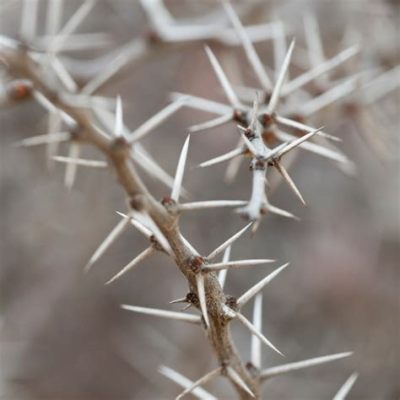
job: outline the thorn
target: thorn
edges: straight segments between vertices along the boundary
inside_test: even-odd
[[[202,273],[198,273],[197,275],[196,273],[196,280],[197,292],[200,304],[200,306],[205,323],[207,330],[210,326],[208,315],[206,298],[205,291],[204,281],[204,277]]]
[[[65,170],[65,174],[64,183],[67,189],[71,190],[75,181],[78,164],[76,163],[68,163],[66,166]],[[68,158],[73,159],[79,159],[80,150],[81,148],[79,143],[72,141],[70,145]]]
[[[210,260],[214,258],[223,251],[229,246],[236,241],[239,237],[245,233],[252,224],[252,222],[248,224],[238,232],[228,239],[213,251],[207,256],[207,259]]]
[[[240,376],[232,367],[228,366],[226,369],[227,374],[229,378],[231,378],[233,382],[234,382],[249,394],[253,397],[255,397],[254,393],[253,393],[247,385]]]
[[[151,308],[135,306],[125,304],[121,304],[121,308],[125,310],[139,313],[147,315],[157,316],[157,317],[180,321],[197,324],[200,324],[201,319],[198,315],[188,314],[177,312],[170,311]]]
[[[232,114],[230,113],[228,114],[219,116],[211,120],[198,124],[189,127],[189,132],[192,133],[196,133],[202,131],[203,131],[217,127],[225,124],[231,121],[232,121]]]
[[[334,400],[344,400],[347,396],[358,377],[358,373],[353,373],[345,382],[336,394],[333,399]]]
[[[159,372],[182,387],[187,388],[191,386],[194,383],[181,374],[177,372],[172,369],[162,365],[159,369]],[[219,400],[203,389],[197,386],[192,392],[192,394],[201,400]]]
[[[276,352],[282,356],[284,356],[282,352],[281,352],[263,335],[259,330],[255,328],[253,324],[244,317],[241,313],[237,312],[236,314],[236,318],[247,328],[248,328],[250,332],[263,342],[266,346],[272,349]]]
[[[269,210],[268,211],[274,214],[289,218],[292,218],[299,221],[300,220],[298,217],[291,213],[285,210],[272,205],[268,203],[265,207]]]
[[[306,360],[286,364],[274,367],[269,368],[262,371],[260,375],[261,379],[264,380],[274,376],[291,372],[327,363],[344,358],[351,356],[354,353],[350,352],[343,352],[345,353],[340,353],[313,358]]]
[[[298,129],[304,132],[310,132],[315,130],[315,128],[311,127],[308,126],[297,121],[292,120],[284,117],[278,116],[275,117],[275,118],[277,122],[285,126],[287,126]],[[321,131],[316,134],[319,136],[324,137],[333,141],[338,141],[338,142],[342,141],[341,139],[335,136],[334,136]]]
[[[233,115],[234,109],[231,107],[222,103],[217,102],[200,97],[191,95],[184,94],[176,92],[172,92],[171,95],[171,99],[175,101],[183,97],[188,98],[184,105],[191,108],[215,114],[224,115],[228,114]]]
[[[315,135],[323,129],[325,127],[321,127],[304,135],[289,142],[283,149],[279,151],[278,156],[279,157],[281,157],[290,151],[309,139]]]
[[[130,221],[129,217],[118,222],[118,223],[107,236],[99,246],[91,257],[89,261],[83,270],[87,273],[95,262],[100,258],[111,245],[122,233],[126,228]]]
[[[188,211],[206,209],[212,208],[227,207],[233,207],[242,206],[248,203],[246,202],[248,201],[234,200],[215,200],[213,201],[204,201],[185,203],[179,205],[179,207],[178,207],[180,211]]]
[[[150,246],[147,248],[137,256],[123,268],[115,275],[104,284],[107,285],[113,282],[118,279],[130,270],[135,267],[142,261],[151,255],[154,254],[155,250],[153,246]]]
[[[208,264],[202,267],[202,272],[219,271],[225,269],[235,269],[244,267],[248,267],[255,266],[274,262],[277,260],[267,259],[251,259],[247,260],[244,260],[224,262],[213,264]]]
[[[218,275],[218,280],[222,289],[224,288],[226,280],[228,269],[224,269],[226,270],[221,270],[219,274]],[[231,246],[228,246],[225,250],[223,257],[223,262],[227,263],[229,261],[231,252]]]
[[[35,136],[23,139],[20,141],[14,143],[13,146],[18,147],[29,147],[33,146],[46,144],[51,143],[56,143],[65,141],[69,140],[71,136],[69,132],[54,132],[54,133],[42,135]]]
[[[81,166],[91,167],[98,168],[103,168],[108,166],[107,162],[103,161],[95,160],[91,160],[78,158],[74,158],[61,156],[53,156],[52,159],[58,162],[70,164],[75,164]]]
[[[214,158],[204,162],[197,166],[202,168],[217,164],[237,157],[242,154],[243,154],[243,149],[241,146],[240,148],[236,148],[233,150],[220,156]]]
[[[223,1],[224,8],[228,15],[231,22],[239,37],[249,63],[252,67],[262,87],[265,92],[269,92],[272,88],[271,80],[268,76],[264,67],[257,53],[240,20],[232,6],[228,1]]]
[[[258,293],[268,284],[282,271],[290,264],[286,263],[272,272],[252,287],[241,296],[238,298],[237,303],[239,307],[243,307],[248,301]]]
[[[284,167],[279,161],[274,161],[274,165],[278,171],[284,179],[295,194],[299,199],[303,205],[304,206],[306,206],[306,203],[304,199],[299,190],[290,176],[287,171]]]
[[[257,369],[261,370],[262,363],[261,340],[256,336],[252,334],[251,341],[251,362]],[[253,324],[255,328],[260,332],[262,331],[262,300],[263,298],[262,293],[258,293],[255,297],[254,301],[253,316]]]
[[[205,375],[195,382],[190,386],[183,391],[182,393],[177,396],[175,400],[180,400],[186,395],[193,392],[196,388],[207,383],[213,379],[221,374],[222,368],[223,367],[218,367]]]
[[[322,46],[320,33],[318,23],[314,14],[307,12],[304,17],[304,22],[305,34],[308,50],[309,57],[311,66],[314,67],[324,62],[323,46]]]
[[[222,87],[227,98],[231,105],[235,109],[241,109],[242,106],[238,99],[236,94],[233,89],[233,88],[223,70],[219,62],[214,54],[211,49],[207,46],[205,46],[205,50],[220,84]]]
[[[179,298],[175,300],[169,302],[169,304],[187,303],[187,297],[182,297],[184,298]]]
[[[152,131],[176,112],[184,105],[187,100],[187,97],[180,97],[172,103],[167,106],[154,115],[135,130],[129,134],[128,139],[129,143],[131,144],[139,140]]]
[[[340,163],[345,163],[345,164],[350,162],[347,157],[343,154],[323,146],[317,144],[312,142],[305,142],[298,145],[303,149],[313,153]],[[276,131],[276,135],[278,139],[286,142],[298,139],[294,136],[281,131]]]
[[[267,109],[267,114],[271,115],[271,114],[275,112],[279,99],[281,95],[281,91],[288,69],[295,44],[295,40],[293,40],[290,46],[285,58],[282,66],[280,70],[278,78],[273,90]]]
[[[188,148],[190,139],[190,135],[188,135],[182,148],[181,152],[176,171],[174,183],[171,194],[171,198],[177,203],[179,202],[180,192],[181,190],[184,171],[187,158]]]

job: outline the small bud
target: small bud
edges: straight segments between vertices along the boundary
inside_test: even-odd
[[[248,124],[247,120],[246,115],[243,111],[239,110],[234,110],[232,118],[235,122],[239,122],[237,123],[244,125],[242,126],[247,126]]]
[[[238,311],[238,306],[236,297],[229,295],[227,295],[226,298],[225,304],[230,308],[235,311]]]
[[[128,203],[131,209],[138,211],[140,211],[144,209],[145,208],[145,204],[143,195],[136,195],[129,198]]]
[[[8,85],[7,89],[7,93],[10,99],[14,101],[20,101],[25,99],[31,95],[32,91],[32,85],[29,81],[23,80],[19,80],[12,82]]]
[[[198,296],[194,293],[193,292],[189,292],[186,296],[186,300],[188,303],[193,305],[197,307],[199,304],[199,300]]]
[[[201,268],[205,261],[203,257],[199,256],[191,256],[187,262],[187,263],[189,267],[192,271],[193,273],[197,274],[201,272]]]

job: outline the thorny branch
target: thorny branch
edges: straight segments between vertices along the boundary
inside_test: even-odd
[[[1,59],[13,80],[5,84],[0,93],[0,104],[12,105],[32,97],[50,113],[51,129],[47,135],[24,139],[23,145],[50,144],[65,141],[70,143],[70,157],[53,156],[54,160],[67,163],[66,185],[72,186],[77,165],[111,168],[127,197],[128,213],[99,247],[86,266],[87,271],[130,222],[149,239],[149,246],[108,282],[113,282],[157,250],[171,256],[188,282],[189,292],[185,298],[174,300],[198,308],[202,316],[127,305],[121,307],[127,310],[197,324],[203,327],[216,355],[219,366],[193,383],[174,371],[163,366],[161,371],[186,389],[177,398],[196,392],[201,398],[216,399],[199,387],[218,376],[225,376],[230,380],[241,399],[261,398],[261,383],[274,376],[344,358],[352,353],[341,353],[296,362],[261,370],[260,349],[261,343],[282,354],[261,332],[262,320],[262,289],[289,264],[279,267],[237,298],[226,296],[223,290],[227,270],[269,263],[274,259],[229,261],[231,245],[250,228],[255,231],[263,214],[268,211],[288,217],[295,217],[291,213],[269,204],[266,193],[267,168],[275,168],[304,205],[303,197],[281,162],[283,156],[298,146],[351,168],[351,161],[327,140],[338,140],[320,129],[306,125],[304,119],[356,89],[359,75],[338,83],[329,81],[327,73],[356,54],[359,50],[357,46],[350,47],[329,60],[324,60],[318,30],[306,28],[308,46],[319,49],[312,61],[312,69],[288,82],[287,74],[295,43],[291,43],[286,52],[283,24],[244,27],[230,3],[224,0],[222,4],[232,28],[225,24],[198,25],[195,30],[190,23],[178,25],[160,0],[142,3],[152,27],[152,33],[126,46],[108,67],[80,88],[60,60],[59,55],[77,27],[94,6],[95,0],[86,0],[64,27],[60,28],[61,1],[49,7],[47,37],[35,41],[37,2],[27,0],[24,4],[20,41],[0,35]],[[109,112],[110,100],[93,94],[129,62],[140,62],[161,49],[200,40],[215,40],[226,45],[241,43],[262,89],[243,88],[242,96],[233,87],[212,50],[206,46],[206,53],[228,101],[227,105],[191,96],[175,95],[175,101],[130,133],[123,124],[122,101],[119,96],[113,104],[115,115]],[[190,127],[192,133],[234,122],[239,130],[241,140],[236,148],[223,155],[202,163],[199,167],[206,167],[242,156],[250,156],[253,181],[250,201],[226,200],[181,203],[182,182],[189,145],[189,136],[184,143],[174,179],[164,172],[137,142],[184,105],[218,114],[218,118]],[[199,254],[180,232],[179,221],[182,212],[209,207],[242,207],[237,210],[251,222],[219,246],[206,257]],[[283,116],[290,108],[286,103],[289,94],[314,80],[327,90],[300,106],[300,115]],[[259,39],[274,38],[279,60],[275,83],[270,79],[253,45]],[[230,323],[236,319],[252,333],[251,363],[245,364],[237,352],[230,333]],[[172,188],[171,195],[159,201],[148,191],[133,162],[149,169]],[[79,148],[84,144],[93,146],[107,157],[107,162],[79,159]],[[241,312],[241,308],[255,297],[253,324]],[[334,397],[343,399],[357,378],[353,374]],[[325,146],[308,140],[315,136],[323,137]],[[247,106],[244,98],[249,92],[254,106]],[[271,138],[283,142],[274,148],[270,146]],[[214,258],[224,252],[223,262],[215,262]],[[294,134],[283,132],[286,128],[295,130]],[[283,99],[283,110],[276,110]],[[305,20],[315,25],[311,17]],[[385,90],[374,97],[387,94]],[[67,131],[60,130],[64,124]]]

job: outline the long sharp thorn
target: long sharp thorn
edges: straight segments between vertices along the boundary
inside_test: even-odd
[[[207,256],[207,259],[210,260],[214,258],[232,244],[241,236],[247,231],[252,224],[252,222],[248,224],[238,232],[232,236],[219,246]]]
[[[196,388],[207,383],[213,379],[217,376],[221,375],[222,367],[218,367],[205,375],[199,379],[190,386],[183,391],[182,393],[177,396],[175,400],[180,400],[186,395],[193,392]]]
[[[298,145],[303,149],[313,153],[332,160],[342,163],[348,163],[349,161],[347,157],[343,154],[339,152],[323,146],[321,146],[315,143],[309,142],[305,142]],[[288,141],[297,140],[298,138],[294,136],[281,131],[276,132],[278,139],[284,141]]]
[[[279,99],[281,95],[281,91],[288,69],[295,44],[295,40],[293,40],[289,48],[285,58],[282,66],[280,70],[278,78],[273,90],[267,109],[267,114],[271,114],[275,111],[278,104]]]
[[[261,380],[265,380],[271,377],[311,367],[327,363],[344,358],[351,356],[354,353],[350,352],[342,352],[344,353],[333,354],[320,357],[313,358],[306,360],[290,363],[269,368],[262,371],[260,375]]]
[[[107,236],[100,245],[94,253],[87,264],[84,269],[85,272],[88,272],[92,266],[105,252],[115,241],[122,233],[127,227],[130,222],[130,218],[125,218],[118,222],[118,223]]]
[[[206,45],[205,49],[208,57],[214,70],[217,77],[221,85],[228,100],[234,109],[241,109],[242,107],[241,103],[240,103],[234,90],[220,64],[216,57],[210,48]]]
[[[137,256],[115,275],[105,283],[107,285],[113,282],[118,279],[133,268],[135,267],[142,261],[151,255],[155,252],[154,246],[150,246],[147,248]]]
[[[289,218],[293,218],[294,219],[299,220],[299,218],[293,214],[283,209],[277,207],[270,204],[267,204],[266,206],[269,212],[273,213],[274,214]]]
[[[251,362],[256,368],[261,369],[261,360],[262,356],[261,347],[261,340],[256,336],[252,334],[251,341]],[[262,301],[263,297],[261,293],[258,293],[255,297],[254,301],[253,316],[253,324],[256,329],[261,332],[262,330]]]
[[[334,397],[333,400],[344,400],[347,396],[358,377],[358,373],[353,373],[345,382],[341,387]]]
[[[54,132],[54,133],[42,135],[35,136],[23,139],[21,141],[13,143],[13,146],[18,147],[27,147],[46,144],[50,143],[54,143],[63,142],[69,140],[71,136],[69,132]]]
[[[71,190],[75,181],[77,170],[78,164],[76,163],[69,163],[66,165],[65,172],[65,176],[64,183],[68,190]],[[79,158],[80,150],[81,147],[79,143],[75,142],[71,142],[69,152],[68,158],[74,159],[78,159]]]
[[[282,271],[290,264],[288,263],[287,263],[282,266],[278,268],[264,278],[252,287],[241,296],[238,298],[237,303],[238,303],[239,307],[243,307],[248,301],[258,293],[268,284]]]
[[[251,390],[243,380],[240,376],[232,367],[228,366],[226,369],[226,370],[228,377],[232,379],[232,381],[233,381],[244,390],[253,397],[255,397],[254,393]]]
[[[38,0],[24,0],[23,5],[21,21],[20,30],[20,34],[23,39],[30,41],[34,39],[36,32],[37,22]]]
[[[83,159],[79,158],[75,158],[60,156],[53,156],[52,159],[58,162],[65,163],[69,164],[69,163],[78,165],[83,166],[98,168],[102,168],[107,167],[108,164],[104,161],[92,160]]]
[[[181,298],[168,302],[170,303],[168,304],[172,304],[185,303],[187,302],[187,298],[185,297]]]
[[[278,116],[276,116],[276,121],[281,124],[285,126],[287,126],[298,129],[304,132],[310,132],[315,130],[315,128],[308,126],[297,121],[292,120],[284,117]],[[319,136],[324,137],[333,141],[338,141],[340,143],[341,139],[335,136],[328,134],[324,132],[321,131],[316,134]]]
[[[205,323],[207,330],[210,326],[208,314],[207,307],[206,295],[205,293],[204,274],[203,276],[201,272],[196,275],[196,280],[197,292],[200,304],[200,306]]]
[[[178,204],[180,195],[181,190],[184,171],[187,157],[190,135],[188,135],[182,148],[177,167],[173,186],[171,194],[171,198],[177,202]]]
[[[223,125],[231,121],[232,121],[232,113],[227,114],[219,116],[218,117],[208,121],[189,127],[189,131],[190,133],[194,133],[207,130],[210,129]]]
[[[182,107],[188,99],[187,97],[180,97],[172,103],[167,106],[157,113],[144,123],[135,130],[129,134],[128,139],[129,143],[133,143],[137,141],[149,133],[166,120]]]
[[[245,327],[249,329],[249,331],[259,339],[268,347],[269,347],[282,356],[283,356],[283,353],[278,350],[258,329],[240,313],[236,313],[236,317]]]
[[[117,95],[116,106],[115,124],[114,129],[114,135],[117,137],[122,137],[123,135],[123,117],[122,104],[121,97]]]
[[[155,316],[163,318],[181,321],[190,323],[199,324],[200,322],[200,318],[198,315],[188,314],[177,312],[170,311],[151,308],[135,306],[125,304],[121,304],[121,308],[125,310],[143,314]]]
[[[243,154],[243,149],[241,146],[240,148],[236,148],[233,150],[220,156],[214,158],[204,162],[197,166],[202,168],[217,164],[234,158],[239,156],[239,155]]]
[[[187,388],[191,386],[193,382],[181,374],[170,368],[162,365],[159,369],[159,372],[183,388]],[[194,396],[201,400],[216,400],[218,399],[203,389],[197,386],[192,392],[193,396]]]
[[[207,201],[193,202],[181,204],[179,206],[179,210],[181,211],[198,210],[219,207],[236,207],[244,205],[248,203],[246,201],[236,200],[217,200],[213,201]]]
[[[252,67],[256,76],[265,92],[269,92],[272,87],[271,81],[252,43],[235,11],[229,2],[224,0],[223,4],[232,24],[236,31],[240,39],[249,63]]]
[[[226,270],[221,270],[219,274],[218,275],[218,280],[220,284],[222,289],[224,288],[226,280],[228,269],[224,269]],[[229,261],[231,252],[231,246],[228,246],[225,250],[223,257],[223,262],[225,262],[225,263]]]
[[[285,147],[280,151],[279,156],[282,156],[298,146],[320,132],[323,128],[324,127],[322,127],[303,135],[303,136],[292,141],[288,143],[286,147]]]
[[[299,190],[292,179],[283,165],[279,161],[275,161],[274,165],[278,171],[287,183],[292,190],[293,192],[299,199],[303,205],[304,206],[306,206],[306,203],[304,199]]]
[[[255,259],[253,260],[247,260],[231,261],[205,265],[202,269],[204,272],[215,271],[219,271],[225,269],[233,269],[245,267],[250,267],[274,262],[277,260],[267,259]]]

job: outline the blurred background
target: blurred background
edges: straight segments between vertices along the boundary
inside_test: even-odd
[[[41,107],[30,101],[0,110],[1,169],[0,372],[0,393],[3,400],[142,400],[174,398],[181,390],[157,371],[163,364],[195,380],[216,366],[215,359],[201,329],[120,310],[119,303],[170,309],[169,301],[187,294],[186,281],[169,258],[158,254],[108,287],[103,283],[148,245],[133,227],[123,234],[87,275],[82,269],[98,245],[119,220],[115,211],[125,211],[125,198],[110,171],[80,167],[74,190],[68,192],[63,185],[64,166],[58,163],[52,171],[46,167],[45,148],[22,149],[10,146],[17,140],[45,132],[47,119]],[[361,374],[348,399],[391,400],[400,399],[400,249],[399,136],[400,92],[397,88],[366,110],[376,125],[368,132],[350,106],[357,100],[357,93],[323,110],[310,122],[343,139],[340,148],[356,165],[356,174],[347,174],[330,161],[299,149],[289,171],[308,202],[308,208],[301,207],[286,185],[276,185],[270,196],[270,203],[291,211],[302,219],[298,222],[268,214],[263,220],[256,235],[243,237],[232,249],[232,258],[275,258],[281,264],[290,260],[291,266],[264,290],[264,333],[287,356],[283,359],[266,348],[263,353],[264,367],[350,350],[356,352],[351,358],[276,378],[265,384],[264,399],[330,399],[353,370]],[[297,44],[292,75],[301,73],[301,49],[305,49],[303,14],[313,12],[318,20],[326,56],[332,57],[344,48],[359,42],[362,55],[338,69],[343,77],[371,67],[385,72],[399,65],[399,2],[394,0],[289,0],[257,2],[241,16],[245,24],[281,20]],[[167,104],[170,92],[184,92],[224,102],[224,98],[204,52],[202,43],[161,52],[146,63],[127,67],[100,92],[111,97],[122,95],[125,122],[132,130]],[[191,168],[234,147],[238,139],[234,124],[192,136],[184,185],[194,200],[249,199],[251,184],[247,163],[242,165],[237,179],[230,185],[223,183],[226,166],[221,164],[210,169]],[[99,0],[79,31],[109,33],[110,44],[99,50],[72,54],[78,59],[93,60],[149,29],[140,3],[133,0]],[[245,224],[237,215],[224,209],[187,213],[181,218],[182,232],[200,252],[207,253]],[[144,140],[144,146],[172,175],[189,126],[208,119],[211,115],[184,108]],[[256,85],[241,49],[211,44],[231,79],[238,84]],[[271,266],[228,272],[226,292],[238,296],[275,267]],[[198,17],[221,9],[217,1],[164,1],[175,17]],[[18,30],[21,2],[11,0],[0,14],[1,33],[13,36]],[[244,359],[249,359],[250,334],[237,324],[233,328],[235,343]],[[208,390],[222,400],[236,397],[222,378],[207,385]],[[270,40],[256,45],[263,61],[273,68],[273,48]],[[168,190],[146,176],[146,182],[157,197],[168,194]],[[67,0],[64,10],[65,18],[72,14],[81,1]],[[84,157],[99,158],[98,152],[85,147]],[[250,318],[252,310],[250,304],[242,311]],[[40,1],[43,19],[46,1]]]

